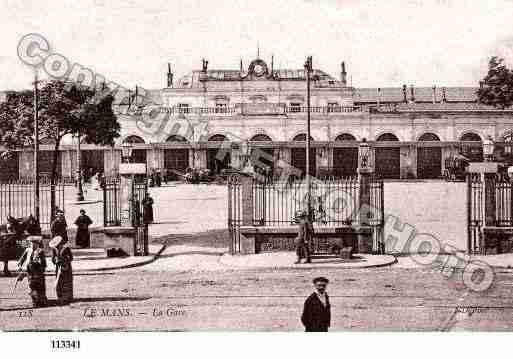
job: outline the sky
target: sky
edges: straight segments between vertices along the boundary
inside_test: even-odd
[[[390,0],[386,1],[348,0],[256,0],[249,1],[149,0],[59,0],[0,0],[0,90],[28,88],[32,80],[34,70],[17,59],[17,48],[19,40],[28,33],[39,33],[47,39],[53,52],[63,55],[71,62],[83,65],[126,87],[141,86],[148,89],[164,88],[167,63],[171,63],[176,79],[201,66],[201,58],[208,59],[210,69],[239,69],[241,57],[246,67],[256,56],[258,43],[261,57],[268,62],[273,54],[276,68],[302,68],[307,55],[313,55],[314,67],[339,77],[341,60],[346,62],[349,81],[356,87],[377,87],[400,86],[404,83],[419,86],[475,86],[486,72],[488,59],[493,55],[504,57],[507,63],[513,65],[513,1]]]

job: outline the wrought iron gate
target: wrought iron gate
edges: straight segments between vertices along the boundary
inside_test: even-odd
[[[483,181],[483,177],[479,174],[472,173],[467,175],[467,206],[468,238],[467,249],[469,253],[474,254],[485,253],[486,249],[483,243],[483,228],[485,225],[497,227],[513,227],[513,189],[512,180],[503,175],[499,174],[493,176],[490,181],[491,189],[489,193],[493,196],[491,201],[495,214],[492,223],[485,223],[485,184]]]
[[[136,228],[136,234],[135,251],[136,255],[148,255],[148,224],[144,222],[143,216],[144,212],[143,207],[143,201],[146,197],[148,193],[147,182],[146,178],[132,182],[132,195],[129,200],[130,204],[130,217],[132,220],[132,226]],[[104,227],[121,226],[121,221],[120,178],[114,178],[106,181],[103,186],[104,194]]]

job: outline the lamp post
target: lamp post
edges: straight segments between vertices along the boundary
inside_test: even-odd
[[[122,157],[125,159],[126,163],[130,163],[131,155],[132,157],[133,148],[132,144],[128,142],[124,142],[121,146],[122,152]]]
[[[76,197],[78,202],[84,201],[83,187],[82,184],[82,177],[81,156],[80,137],[80,133],[77,133],[77,192]]]
[[[493,162],[494,158],[494,153],[495,145],[493,140],[489,135],[483,142],[483,150],[484,158],[485,162]]]
[[[34,214],[39,226],[40,220],[40,192],[39,169],[39,135],[38,112],[38,82],[37,69],[35,73],[33,96],[34,98],[34,105],[33,103],[34,111],[34,175]]]
[[[310,131],[311,111],[310,84],[311,76],[313,69],[312,61],[312,57],[308,56],[306,61],[304,65],[305,72],[307,85],[307,114],[306,131],[307,129],[306,138],[306,175],[307,197],[307,217],[310,224],[312,219],[311,206],[311,192],[310,169],[310,146],[311,148],[310,139]]]
[[[370,170],[370,166],[369,162],[370,162],[371,147],[367,141],[366,142],[366,138],[363,138],[361,143],[359,145],[359,170],[362,171],[368,171]]]

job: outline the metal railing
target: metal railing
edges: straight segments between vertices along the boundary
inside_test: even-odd
[[[284,104],[264,103],[261,107],[261,111],[258,111],[258,104],[237,104],[231,107],[162,107],[161,111],[169,114],[184,115],[211,115],[228,116],[236,114],[256,114],[260,113],[265,114],[272,112],[273,113],[286,114],[296,114],[307,113],[307,106],[288,106]],[[314,106],[310,108],[312,114],[334,114],[358,112],[365,112],[365,109],[361,106]],[[245,107],[251,106],[251,111],[245,111]],[[271,107],[274,111],[269,111]]]
[[[35,187],[33,182],[28,180],[17,180],[0,183],[0,223],[4,223],[8,215],[16,218],[27,217],[34,214],[35,196]],[[46,181],[41,181],[40,186],[40,224],[43,229],[48,229],[50,225],[52,216],[52,199],[51,201],[52,184]],[[53,190],[55,193],[55,207],[64,210],[64,183],[60,182],[53,186]]]

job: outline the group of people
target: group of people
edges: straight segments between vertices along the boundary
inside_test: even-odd
[[[76,246],[83,248],[88,248],[90,245],[90,237],[89,226],[93,223],[90,217],[86,213],[85,209],[80,209],[80,215],[76,219],[74,223],[77,227],[76,238]],[[63,210],[57,210],[55,219],[51,223],[50,227],[52,238],[60,236],[68,243],[67,224],[64,214]]]
[[[73,299],[73,272],[72,267],[73,255],[69,243],[67,231],[67,225],[63,210],[57,210],[55,219],[51,223],[51,232],[52,238],[49,243],[52,253],[51,261],[55,266],[55,288],[58,305],[64,305],[69,304]],[[31,235],[27,239],[30,244],[18,261],[18,266],[20,273],[17,279],[17,282],[21,281],[25,276],[28,278],[30,293],[34,307],[43,307],[47,305],[45,272],[47,267],[46,257],[43,244],[42,236]],[[86,248],[90,246],[90,238],[89,227],[93,222],[82,208],[80,214],[74,222],[77,226],[76,243],[78,247]]]
[[[47,305],[46,284],[45,273],[47,265],[46,258],[43,246],[42,236],[29,236],[28,240],[30,244],[18,261],[18,266],[22,274],[18,277],[17,281],[23,279],[23,275],[27,276],[29,284],[30,294],[34,307],[43,307]],[[66,240],[60,236],[56,236],[50,241],[49,245],[52,251],[52,262],[55,266],[55,288],[58,305],[65,305],[71,303],[73,299],[73,278],[72,265],[73,257],[72,252]]]

